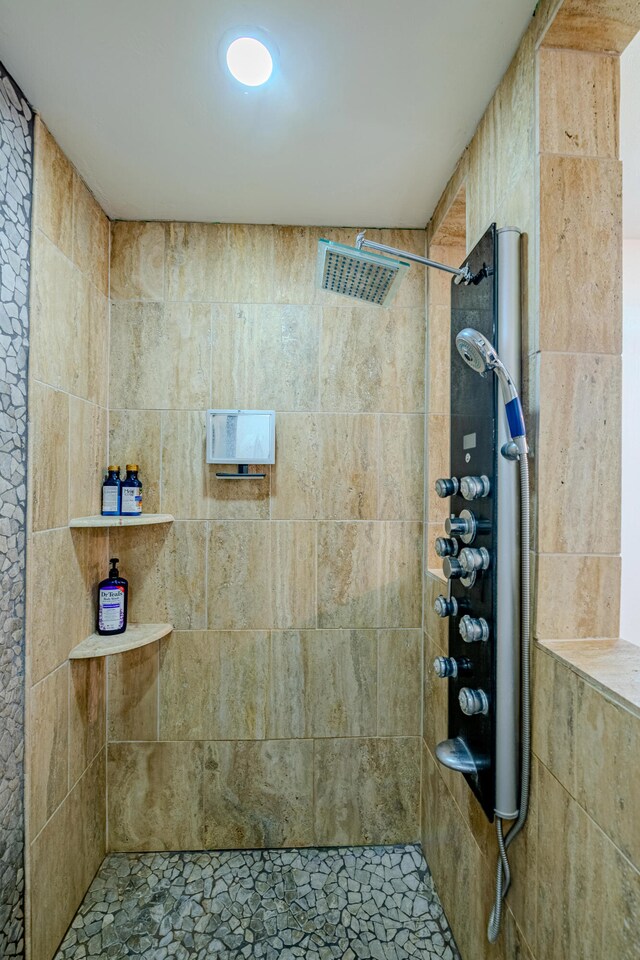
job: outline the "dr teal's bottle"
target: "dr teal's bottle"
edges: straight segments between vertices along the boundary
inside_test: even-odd
[[[99,583],[98,592],[98,613],[97,632],[101,635],[109,636],[124,633],[127,625],[128,587],[128,581],[120,576],[117,566],[119,558],[110,558],[111,566],[108,577]]]
[[[126,464],[126,479],[122,482],[121,493],[121,516],[138,516],[142,514],[142,485],[137,475],[138,471],[138,464]]]
[[[103,516],[117,516],[120,514],[121,502],[121,490],[120,469],[119,465],[110,465],[102,487],[102,503],[101,512]]]

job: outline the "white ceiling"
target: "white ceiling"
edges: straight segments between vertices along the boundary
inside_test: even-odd
[[[214,0],[0,0],[0,57],[112,218],[423,227],[518,45],[535,7],[533,0]],[[227,76],[219,61],[218,44],[225,31],[240,25],[261,27],[273,37],[279,50],[280,73],[264,88],[246,92]]]
[[[638,107],[640,103],[640,32],[621,56],[621,122],[620,126],[621,146],[621,156],[623,163],[623,231],[625,238],[640,238],[640,115]]]

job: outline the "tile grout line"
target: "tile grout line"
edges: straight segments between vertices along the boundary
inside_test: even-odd
[[[319,549],[319,524],[317,521],[313,521],[314,525],[314,538],[315,560],[315,630],[319,629],[320,616],[319,571],[320,564]]]
[[[204,562],[204,618],[205,628],[208,632],[210,630],[209,619],[209,557],[211,533],[211,526],[213,521],[207,520],[205,524]]]
[[[312,817],[312,835],[314,843],[318,842],[316,819],[316,779],[315,775],[316,771],[316,742],[315,738],[311,738],[312,748],[312,764],[311,773],[312,781],[311,785],[312,801],[312,809],[311,813]]]
[[[106,699],[105,708],[105,740],[104,744],[105,754],[105,850],[109,851],[109,751],[110,741],[109,737],[110,715],[110,708],[109,699],[110,687],[108,657],[105,667],[105,695]]]
[[[293,415],[311,417],[330,417],[334,416],[349,417],[365,417],[388,416],[408,418],[422,418],[427,415],[425,411],[417,409],[405,410],[389,410],[367,409],[356,410],[352,407],[348,409],[338,409],[316,410],[299,407],[295,408],[276,408],[276,415]],[[190,405],[184,406],[161,406],[147,407],[131,405],[127,407],[113,406],[112,410],[131,412],[153,412],[158,413],[179,412],[184,413],[188,412],[201,413],[203,407]],[[33,380],[60,392],[69,392],[45,381]],[[69,395],[90,403],[95,402],[71,392]],[[447,413],[433,413],[434,417],[450,418]],[[587,353],[583,356],[610,356],[613,354],[593,354]],[[559,353],[556,351],[542,351],[546,353]],[[237,405],[231,405],[231,409],[236,409]],[[572,356],[576,354],[567,352]],[[537,351],[536,355],[541,351]]]
[[[155,653],[156,661],[155,670],[156,668],[156,741],[160,743],[160,728],[161,730],[160,717],[161,702],[160,691],[160,684],[161,680],[160,675],[160,654],[162,645],[161,641],[156,643],[157,649]]]
[[[375,726],[376,732],[376,737],[380,738],[380,641],[381,631],[377,629],[376,634],[376,722]]]
[[[538,158],[558,158],[564,160],[570,160],[583,161],[590,164],[599,163],[622,166],[622,158],[615,156],[608,156],[593,154],[569,153],[547,149],[542,149],[538,146],[537,154]]]
[[[378,736],[374,733],[364,735],[350,733],[342,734],[310,735],[306,734],[302,736],[294,736],[246,737],[200,737],[196,739],[183,739],[172,737],[164,738],[159,742],[163,744],[206,743],[243,743],[260,744],[272,742],[298,742],[305,741],[332,742],[337,740],[342,741],[360,741],[364,742],[374,740],[397,741],[422,741],[421,735],[413,734],[395,734]],[[110,741],[114,744],[127,744],[154,745],[156,741],[149,739],[122,739]],[[81,777],[74,782],[75,786]],[[262,631],[266,634],[270,631]]]
[[[69,665],[67,673],[67,760],[67,797],[72,790],[71,783],[72,778],[71,767],[71,716],[71,664],[68,660]]]
[[[29,846],[30,849],[38,839],[51,821],[61,809],[68,800],[70,795],[76,788],[96,761],[100,758],[101,753],[105,750],[106,755],[106,749],[103,745],[81,774],[73,783],[71,787],[65,796],[55,808],[47,819],[30,841]]]

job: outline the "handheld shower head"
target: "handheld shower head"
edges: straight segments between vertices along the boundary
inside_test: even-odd
[[[515,384],[509,372],[498,356],[497,352],[489,340],[478,331],[472,328],[465,328],[456,335],[456,346],[463,360],[477,373],[485,378],[489,371],[495,372],[501,387],[511,437],[515,441],[522,437],[526,447],[526,431],[521,403]]]
[[[471,328],[465,328],[456,336],[456,346],[460,354],[467,364],[476,372],[485,377],[488,371],[492,369],[498,360],[496,352],[490,342],[477,331]]]

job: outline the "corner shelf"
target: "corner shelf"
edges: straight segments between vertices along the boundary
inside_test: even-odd
[[[104,636],[94,633],[73,648],[69,655],[69,659],[80,659],[97,658],[137,649],[160,639],[172,632],[174,625],[166,623],[136,624],[131,623],[127,628],[124,633],[113,636]]]
[[[99,515],[76,518],[69,520],[69,527],[74,528],[100,528],[137,526],[157,524],[164,524],[173,522],[175,518],[171,515],[167,514],[142,514],[139,516],[107,516]]]
[[[436,579],[443,582],[445,584],[448,582],[441,568],[437,567],[434,568],[430,567],[427,569],[427,573],[434,577]]]

